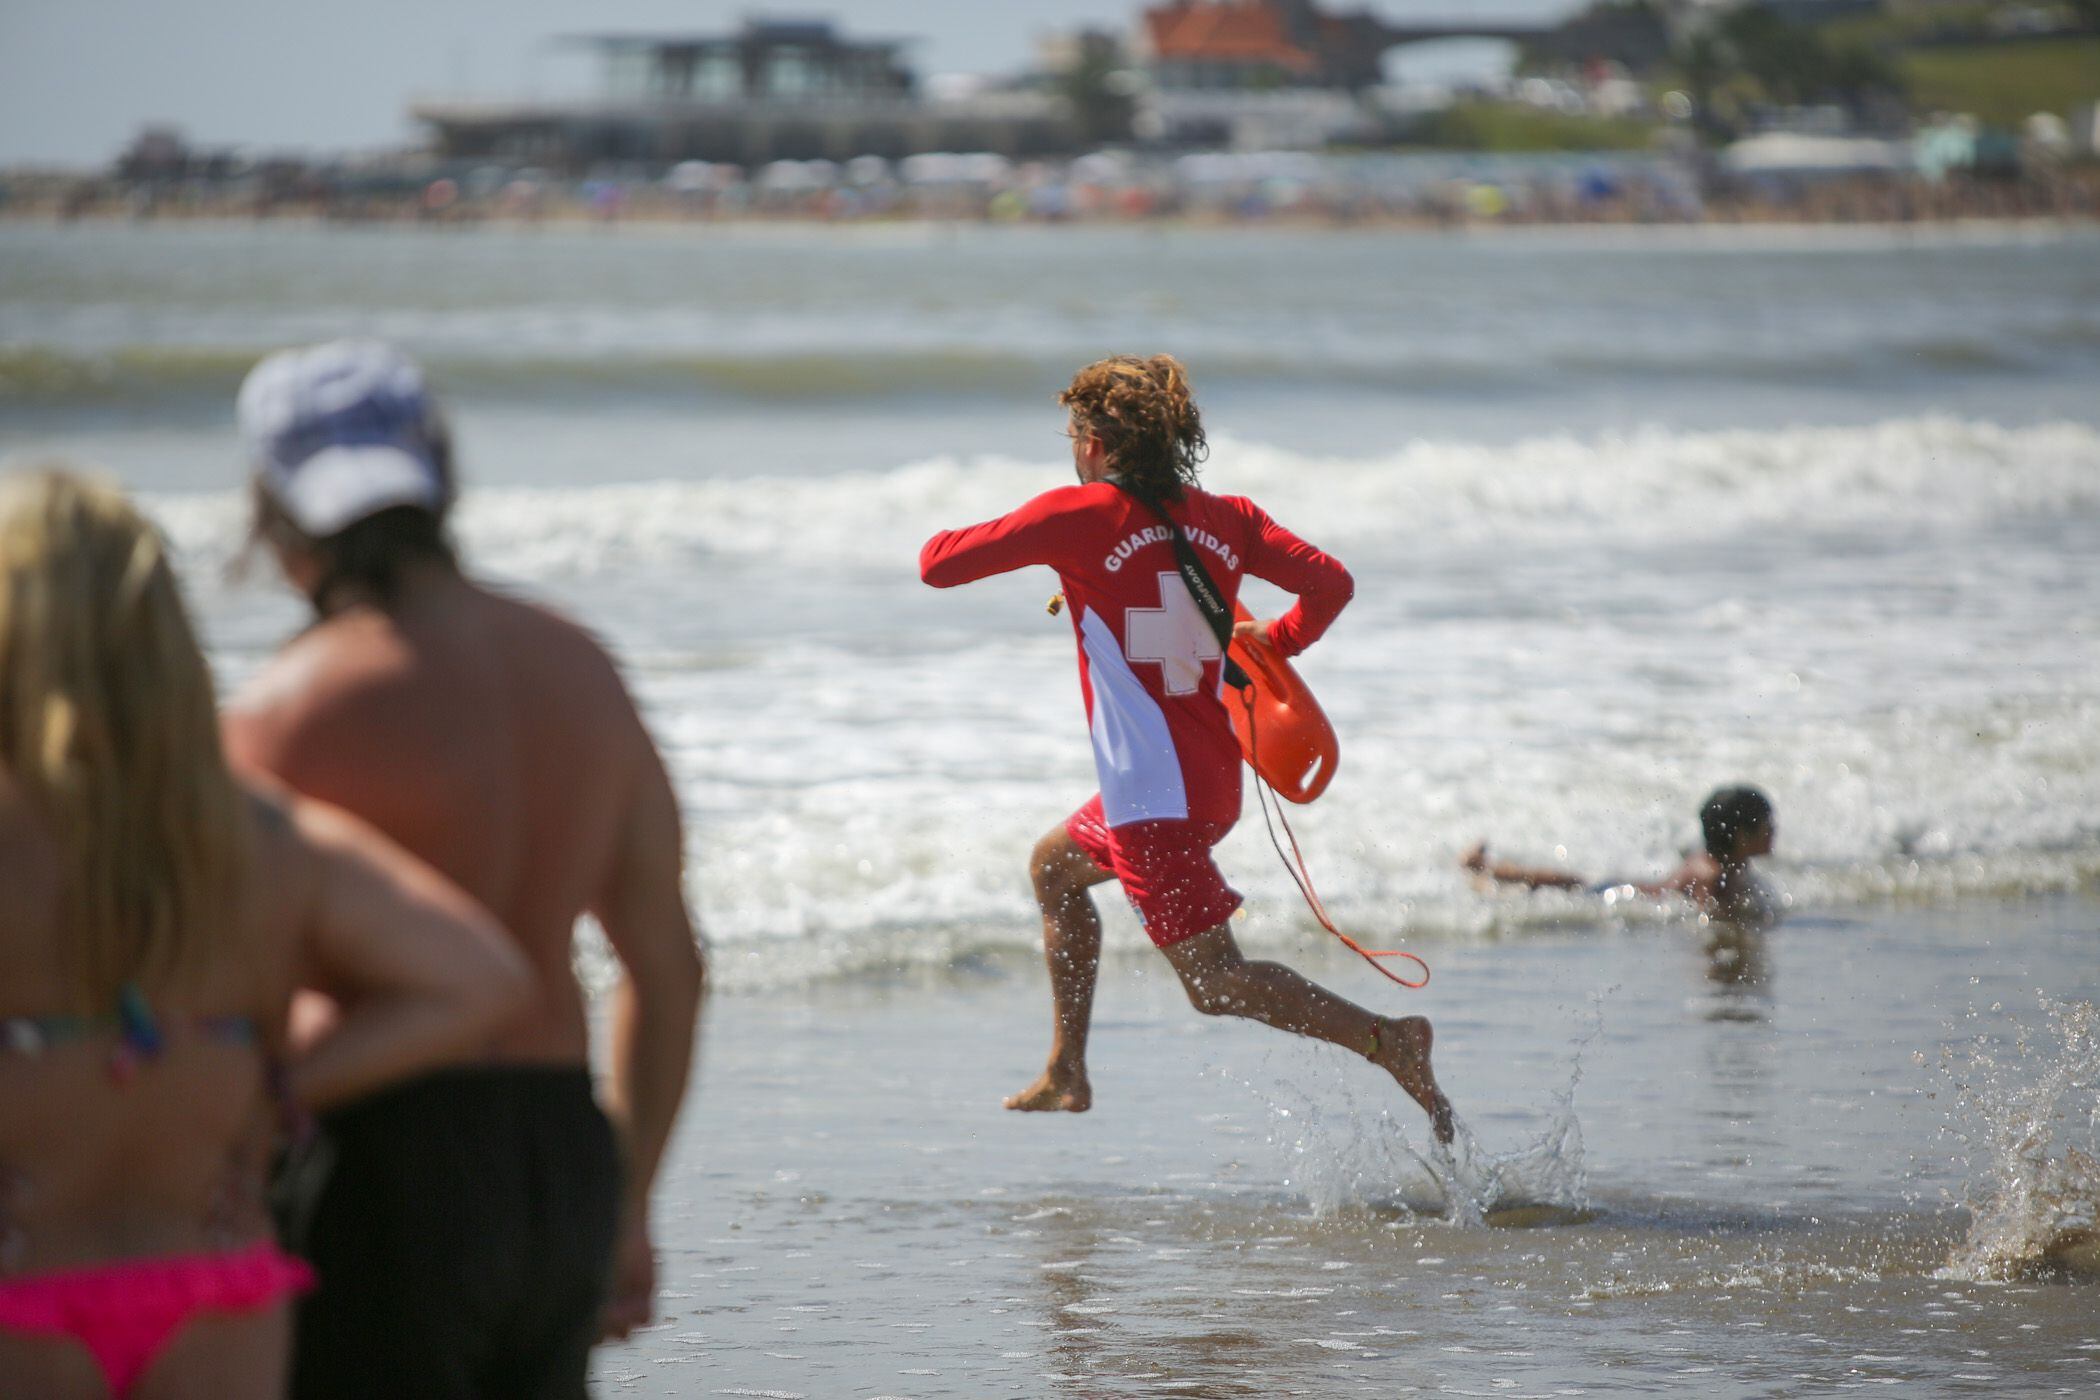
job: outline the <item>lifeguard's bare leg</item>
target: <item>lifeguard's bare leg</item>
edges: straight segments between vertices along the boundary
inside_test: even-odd
[[[1043,920],[1045,954],[1053,998],[1053,1039],[1047,1068],[1032,1085],[1004,1101],[1007,1108],[1024,1111],[1086,1111],[1092,1102],[1085,1057],[1102,938],[1101,923],[1089,890],[1114,877],[1097,866],[1059,825],[1038,842],[1030,857],[1030,875]]]
[[[1318,1038],[1369,1058],[1387,1072],[1429,1115],[1438,1140],[1449,1142],[1454,1133],[1451,1105],[1436,1083],[1431,1064],[1432,1027],[1425,1017],[1385,1018],[1329,992],[1280,963],[1245,959],[1225,925],[1162,949],[1179,976],[1193,1006],[1203,1014],[1241,1016],[1296,1034]]]

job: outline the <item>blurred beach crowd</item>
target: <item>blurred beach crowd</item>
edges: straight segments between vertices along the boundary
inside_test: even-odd
[[[0,217],[260,218],[468,225],[483,223],[952,220],[995,223],[1142,222],[1458,225],[1508,223],[1695,223],[1800,219],[1877,222],[2013,217],[2091,220],[2100,216],[2100,168],[2014,159],[2001,171],[1927,178],[1890,160],[1883,168],[1839,173],[1728,165],[1702,156],[1632,152],[1526,153],[1420,153],[1200,152],[1168,157],[1106,150],[1063,161],[1017,161],[989,152],[775,161],[755,167],[687,160],[658,175],[629,172],[567,176],[532,167],[420,160],[371,171],[342,165],[223,161],[172,177],[71,179],[22,175],[0,182]]]
[[[417,96],[404,114],[422,130],[414,145],[325,155],[194,144],[174,124],[150,123],[102,170],[0,169],[0,218],[291,218],[465,225],[493,221],[955,220],[1012,223],[1281,220],[1312,224],[1638,223],[2093,218],[2100,213],[2100,4],[2084,0],[1982,6],[1946,0],[1596,0],[1553,21],[1511,26],[1459,5],[1431,24],[1297,0],[1178,0],[1134,8],[1131,27],[1040,36],[1033,64],[1003,75],[918,74],[903,55],[911,40],[858,37],[831,20],[754,17],[723,33],[578,35],[548,42],[595,53],[602,70],[596,91],[557,98],[488,93]],[[1506,67],[1427,79],[1405,66],[1421,46],[1502,46]]]

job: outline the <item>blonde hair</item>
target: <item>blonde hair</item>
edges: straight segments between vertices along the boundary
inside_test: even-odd
[[[1184,365],[1163,353],[1149,358],[1121,355],[1098,361],[1082,369],[1058,398],[1069,409],[1075,426],[1101,439],[1111,465],[1138,494],[1156,502],[1178,501],[1185,487],[1196,484],[1198,467],[1207,454],[1207,441]]]
[[[58,847],[67,980],[83,1013],[107,1012],[127,982],[155,988],[185,984],[233,938],[251,831],[244,801],[222,757],[212,680],[194,636],[162,538],[117,490],[64,470],[40,470],[0,482],[0,762]]]

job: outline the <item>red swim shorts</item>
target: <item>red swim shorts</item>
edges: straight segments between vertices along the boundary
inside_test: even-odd
[[[1065,830],[1096,865],[1117,877],[1151,941],[1163,948],[1223,925],[1242,904],[1242,897],[1228,886],[1213,859],[1211,848],[1229,832],[1230,824],[1181,820],[1151,820],[1111,828],[1106,825],[1101,797],[1097,794],[1067,819]]]

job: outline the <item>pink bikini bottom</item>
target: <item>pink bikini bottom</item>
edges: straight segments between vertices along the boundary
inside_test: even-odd
[[[69,1338],[86,1347],[100,1368],[114,1397],[121,1400],[182,1328],[202,1313],[236,1314],[260,1309],[312,1287],[313,1275],[305,1264],[266,1241],[238,1251],[128,1260],[100,1267],[0,1280],[0,1328],[24,1336]]]

